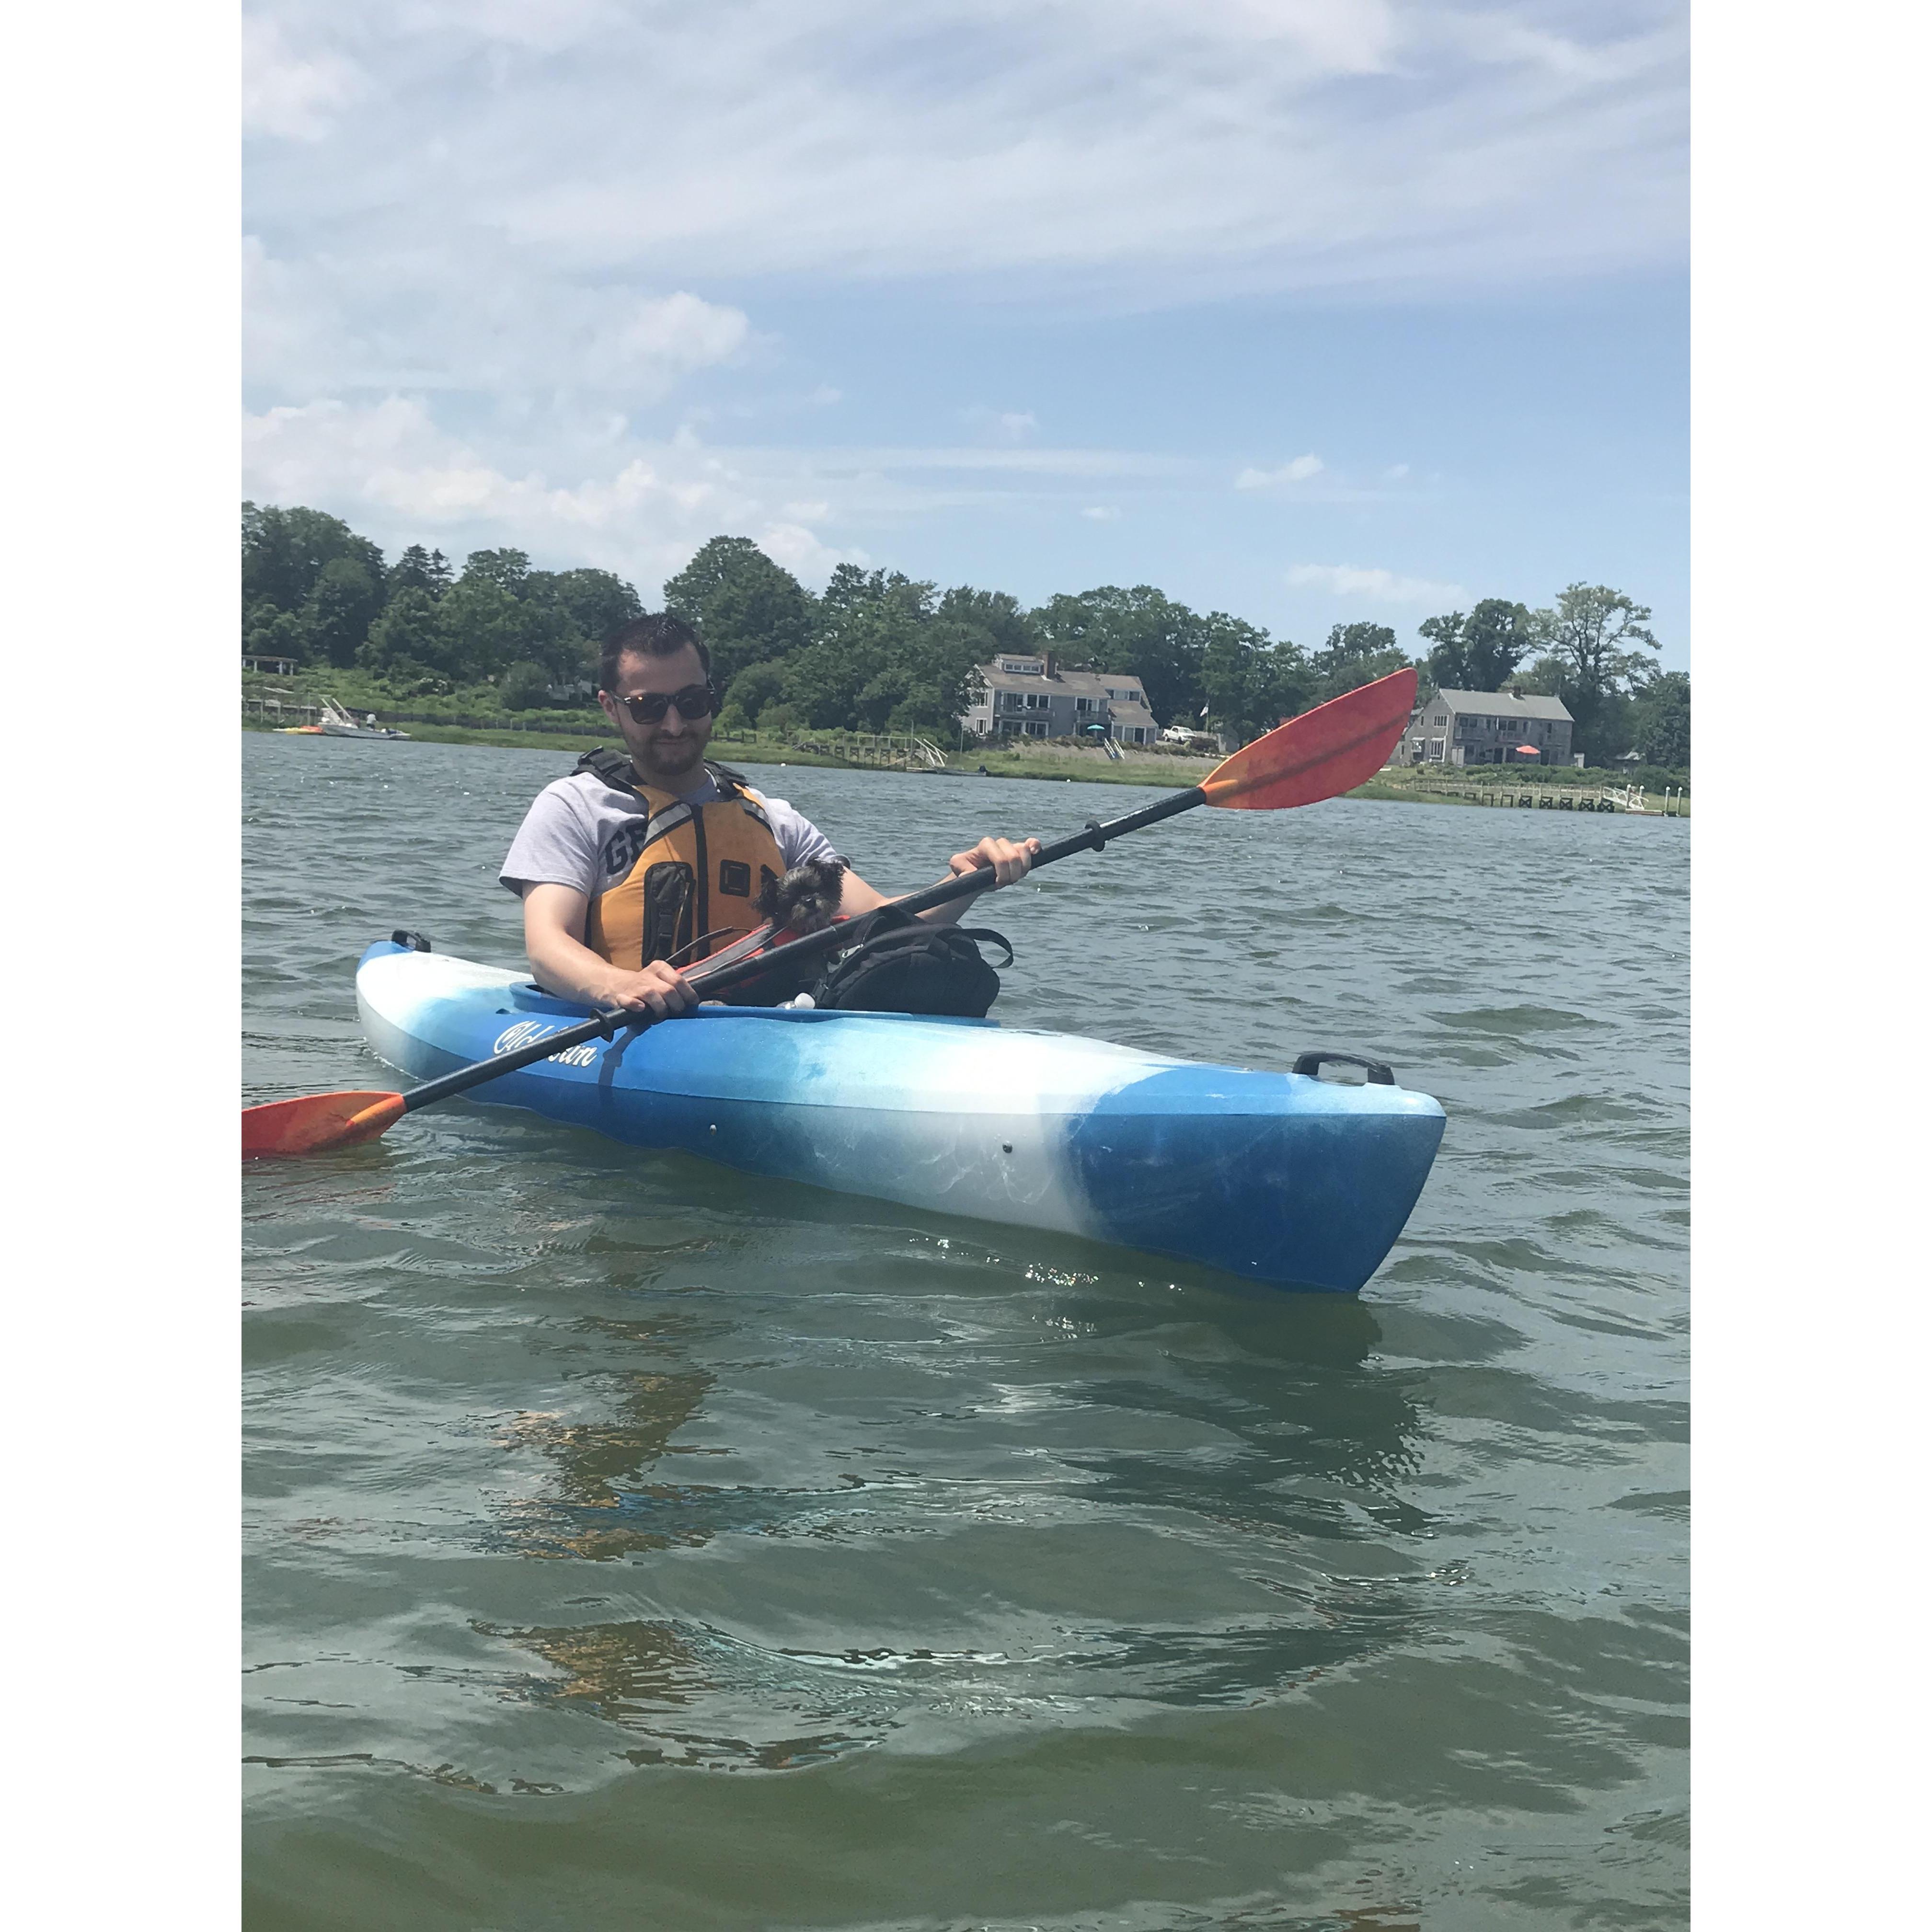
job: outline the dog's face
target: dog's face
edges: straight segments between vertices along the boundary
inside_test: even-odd
[[[830,926],[839,908],[846,861],[835,860],[806,862],[789,870],[782,879],[767,882],[760,890],[757,903],[760,916],[780,929],[801,935]]]

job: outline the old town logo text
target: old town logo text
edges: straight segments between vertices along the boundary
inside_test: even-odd
[[[521,1021],[506,1029],[494,1042],[491,1050],[493,1058],[506,1054],[546,1038],[559,1030],[556,1027],[536,1021]],[[598,1064],[597,1044],[586,1042],[558,1053],[554,1058],[558,1064],[587,1067]]]

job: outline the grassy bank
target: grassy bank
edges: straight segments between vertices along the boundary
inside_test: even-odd
[[[396,724],[412,742],[495,746],[505,748],[557,750],[579,754],[599,743],[616,745],[616,734],[606,724],[602,730],[549,730],[504,727],[471,728],[412,721]],[[724,762],[784,763],[797,766],[842,766],[854,761],[780,745],[770,740],[758,743],[716,736],[710,742],[708,754]],[[281,728],[244,717],[244,730],[274,733]],[[380,723],[397,723],[393,716],[386,717],[378,710]]]
[[[285,706],[314,704],[320,691],[420,742],[580,752],[598,742],[615,744],[616,734],[597,710],[489,714],[487,689],[401,702],[374,692],[366,679],[345,674],[315,688],[292,680],[244,676],[244,729],[275,730],[278,713],[250,715],[250,709],[272,698]],[[997,746],[944,749],[947,764],[932,776],[976,776],[1172,788],[1195,783],[1214,768],[1216,759],[1126,748],[1114,760],[1096,747],[1007,740]],[[1502,791],[1596,793],[1606,786],[1642,785],[1654,808],[1665,785],[1688,790],[1688,774],[1646,767],[1629,774],[1526,766],[1470,769],[1425,767],[1387,770],[1346,796],[1367,800],[1475,805]],[[904,769],[908,741],[846,732],[754,733],[742,737],[713,736],[710,751],[724,762],[851,769]]]
[[[1684,793],[1683,803],[1672,797],[1671,812],[1689,816],[1688,773],[1644,766],[1628,775],[1598,770],[1525,766],[1444,770],[1439,767],[1390,768],[1346,795],[1353,798],[1406,802],[1476,806],[1492,803],[1499,797],[1581,800],[1632,784],[1644,790],[1648,811],[1658,812],[1666,786]]]

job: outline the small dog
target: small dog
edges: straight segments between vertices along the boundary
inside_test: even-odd
[[[806,862],[789,870],[781,879],[766,882],[756,901],[760,915],[778,929],[800,937],[831,926],[838,910],[847,862],[842,859]]]

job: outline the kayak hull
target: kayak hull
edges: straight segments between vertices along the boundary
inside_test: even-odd
[[[1204,1264],[1273,1286],[1352,1293],[1366,1282],[1394,1243],[1425,1183],[1445,1124],[1436,1100],[1396,1087],[1343,1085],[1306,1076],[1203,1065],[1082,1038],[978,1021],[754,1008],[706,1008],[678,1021],[573,1048],[471,1089],[473,1100],[525,1108],[644,1148],[684,1150],[746,1172],[981,1220],[1066,1233]],[[358,1002],[367,1039],[380,1058],[418,1078],[430,1078],[579,1023],[588,1010],[544,995],[522,975],[382,942],[368,950],[357,972]]]

